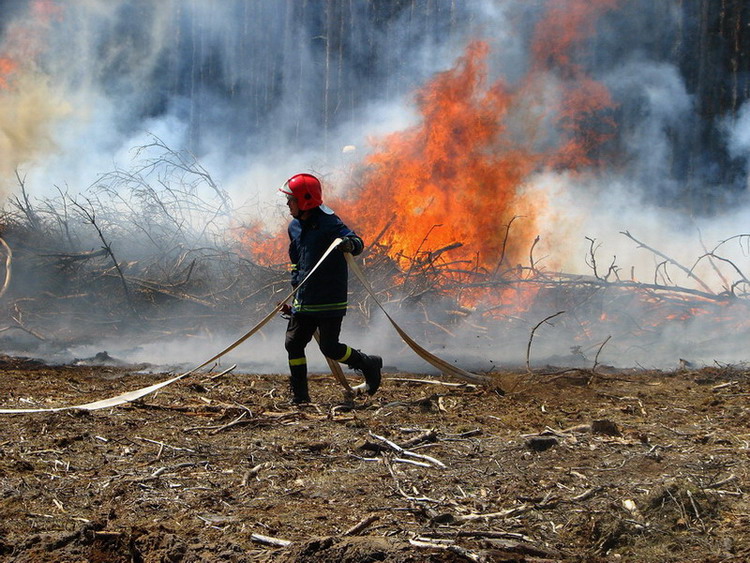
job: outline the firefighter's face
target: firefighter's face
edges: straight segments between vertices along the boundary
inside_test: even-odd
[[[292,197],[287,197],[287,205],[289,209],[291,216],[295,218],[298,218],[300,214],[300,210],[296,198]]]

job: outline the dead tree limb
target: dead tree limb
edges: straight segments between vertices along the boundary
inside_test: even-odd
[[[592,371],[595,372],[598,364],[598,359],[601,352],[604,347],[611,338],[610,334],[603,342],[599,348],[596,354],[593,367],[592,366]]]
[[[538,243],[540,241],[540,237],[541,236],[537,235],[534,240],[530,248],[529,255],[529,259],[531,271],[536,274],[537,270],[534,262],[533,253],[535,247]]]
[[[0,290],[0,298],[4,295],[8,288],[11,280],[12,251],[10,247],[2,237],[0,237],[0,244],[4,248],[6,253],[5,266],[5,279]]]
[[[527,373],[531,374],[530,361],[530,355],[532,342],[536,331],[541,325],[560,315],[565,313],[565,311],[560,311],[547,317],[534,326],[530,334],[529,340],[527,346],[526,361],[526,365]]]
[[[507,244],[509,236],[510,229],[512,224],[519,216],[513,216],[506,226],[503,242],[501,249],[501,253],[496,266],[492,274],[493,279],[496,276],[501,266],[505,259]]]
[[[10,330],[15,329],[20,330],[29,334],[42,341],[46,341],[47,340],[44,336],[37,332],[27,328],[19,324],[15,324],[0,328],[0,333]],[[12,320],[16,320],[15,316]]]
[[[464,243],[456,242],[436,250],[427,253],[427,262],[431,264],[435,262],[440,255],[447,251],[462,247]]]
[[[379,516],[375,514],[371,514],[341,534],[344,536],[349,536],[356,535],[368,527],[373,523],[379,519]]]
[[[149,162],[141,168],[138,172],[149,172],[161,166],[169,166],[176,170],[181,170],[184,174],[195,176],[212,189],[219,198],[223,212],[227,212],[231,211],[231,200],[228,193],[217,185],[209,173],[199,162],[195,155],[187,151],[176,151],[167,146],[165,142],[155,135],[151,134],[153,141],[152,143],[139,147],[136,151],[136,155],[151,148],[158,148],[164,152],[161,156]]]
[[[387,231],[392,225],[395,220],[395,216],[386,222],[386,223],[379,233],[373,238],[371,242],[369,242],[368,247],[374,247],[379,243],[381,239]]]
[[[216,308],[216,304],[192,295],[182,292],[175,291],[151,281],[131,277],[127,278],[132,282],[149,291],[157,293],[179,300],[189,301],[211,309]]]
[[[25,185],[25,176],[23,179],[16,168],[15,174],[21,190],[21,194],[23,198],[23,203],[17,196],[13,196],[13,203],[23,214],[27,219],[29,223],[34,230],[39,230],[41,222],[29,200]]]
[[[740,283],[750,284],[750,281],[734,262],[726,258],[720,256],[716,254],[712,251],[703,255],[698,259],[706,257],[723,262],[729,264],[732,269],[740,276],[740,280],[734,282],[729,290],[733,292],[733,288]]]
[[[438,460],[430,456],[415,453],[404,448],[382,436],[370,432],[369,434],[374,438],[383,442],[399,454],[404,455],[422,460],[428,464],[428,466],[433,465],[442,468],[446,468],[445,464]]]
[[[599,355],[604,347],[611,338],[610,334],[602,343],[599,348],[595,356],[594,363],[591,370],[591,376],[588,380],[587,384],[591,384],[594,380],[596,376],[596,371],[598,364]]]
[[[681,270],[689,277],[694,280],[708,293],[714,293],[707,284],[702,281],[692,270],[687,268],[673,259],[659,251],[645,244],[634,237],[627,231],[622,231],[621,233],[636,243],[639,248],[643,248],[664,259]]]
[[[263,535],[255,533],[252,533],[250,537],[251,541],[270,546],[275,547],[287,547],[293,543],[289,540],[268,536]]]
[[[80,210],[80,211],[92,225],[96,230],[105,250],[112,260],[115,268],[119,276],[128,304],[133,312],[137,314],[135,307],[132,300],[129,288],[124,275],[121,269],[118,261],[110,245],[105,238],[103,233],[96,221],[96,216],[91,201],[85,198],[91,207],[91,212],[82,205],[76,201],[71,199],[71,203]]]
[[[728,300],[726,294],[707,293],[696,289],[679,286],[669,286],[661,284],[644,283],[632,281],[622,281],[610,282],[586,276],[558,272],[554,274],[555,279],[550,275],[534,278],[520,278],[509,280],[502,280],[485,282],[467,283],[462,287],[469,288],[512,286],[518,284],[533,284],[552,287],[569,285],[592,286],[604,288],[629,288],[659,292],[682,293],[704,298],[710,301],[723,302]]]
[[[709,258],[709,262],[714,272],[721,281],[726,291],[730,291],[731,284],[729,282],[717,266],[715,262]],[[702,238],[702,234],[700,230],[698,230],[699,235],[699,239],[704,251],[704,255],[717,250],[718,248],[723,242],[713,249],[713,251],[709,251],[704,242]],[[698,258],[692,269],[696,267],[701,258]]]
[[[106,248],[82,252],[58,253],[48,253],[40,254],[39,256],[52,258],[56,258],[62,262],[69,263],[81,261],[86,261],[93,258],[97,258],[108,254]]]

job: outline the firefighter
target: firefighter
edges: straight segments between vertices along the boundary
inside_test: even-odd
[[[356,256],[363,251],[364,243],[330,208],[323,204],[321,182],[312,174],[295,174],[279,190],[285,196],[292,219],[288,227],[290,242],[291,282],[294,289],[305,278],[336,238],[342,238],[342,242],[296,292],[291,306],[286,306],[284,311],[289,317],[285,341],[290,369],[292,404],[310,403],[305,349],[317,329],[319,333],[319,347],[324,356],[347,365],[364,376],[370,396],[377,391],[381,381],[382,357],[365,354],[339,341],[342,323],[347,307],[348,267],[343,253],[348,252]]]

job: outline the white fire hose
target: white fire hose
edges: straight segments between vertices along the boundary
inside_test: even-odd
[[[220,358],[250,338],[278,314],[284,304],[292,298],[297,289],[304,284],[343,239],[337,238],[328,248],[306,277],[262,320],[241,337],[218,353],[191,370],[161,382],[109,398],[84,404],[49,408],[7,409],[0,409],[0,414],[13,414],[62,411],[76,409],[89,411],[118,406],[139,399],[190,375]],[[385,310],[377,298],[369,283],[350,253],[345,253],[346,260],[367,291],[407,345],[426,361],[447,375],[475,383],[489,383],[486,377],[463,370],[432,354],[419,345],[405,333]],[[364,384],[351,389],[338,363],[327,358],[329,366],[337,380],[344,388],[346,394],[351,394],[364,388]]]

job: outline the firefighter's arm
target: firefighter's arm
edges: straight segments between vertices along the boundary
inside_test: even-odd
[[[348,252],[355,256],[360,254],[364,248],[364,244],[361,238],[355,234],[353,234],[343,238],[341,243],[338,245],[338,249],[343,252]]]
[[[299,268],[298,264],[299,258],[299,253],[297,252],[296,245],[292,242],[289,246],[290,269],[291,281],[292,288],[296,288],[299,282]]]

